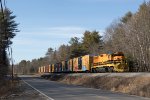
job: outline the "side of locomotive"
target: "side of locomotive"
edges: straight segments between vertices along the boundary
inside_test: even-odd
[[[121,52],[116,52],[118,53],[108,54],[103,54],[96,56],[93,57],[93,61],[92,72],[127,72],[128,70],[128,68],[127,63],[126,63],[124,54]]]

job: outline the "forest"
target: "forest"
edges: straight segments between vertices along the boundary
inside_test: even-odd
[[[88,54],[95,55],[103,53],[115,52],[119,52],[120,51],[124,53],[126,57],[130,71],[131,72],[150,72],[150,20],[150,2],[143,2],[140,6],[137,12],[133,13],[129,11],[125,15],[118,19],[114,19],[114,21],[106,28],[103,36],[97,31],[95,30],[91,31],[85,30],[84,34],[83,32],[83,37],[72,37],[68,43],[69,44],[62,44],[57,50],[51,47],[50,46],[45,54],[45,57],[37,58],[39,59],[34,59],[31,61],[22,60],[21,62],[15,65],[15,72],[17,73],[24,74],[28,74],[37,73],[38,71],[38,67],[52,63],[54,63],[69,59],[71,58],[80,56]]]

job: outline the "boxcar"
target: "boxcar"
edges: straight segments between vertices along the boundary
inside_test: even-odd
[[[68,72],[69,71],[68,66],[68,61],[66,60],[67,61],[62,61],[62,72]]]
[[[91,70],[92,65],[93,61],[93,56],[89,55],[84,55],[86,56],[82,56],[82,71],[90,72]]]
[[[73,72],[73,59],[69,59],[71,60],[68,60],[68,70],[69,72]]]
[[[41,67],[38,68],[38,73],[41,73]]]
[[[45,72],[48,73],[49,73],[49,65],[46,65],[45,68]]]
[[[43,66],[41,66],[41,73],[45,72],[43,70]]]
[[[58,63],[57,64],[58,68],[58,72],[62,72],[62,63],[60,62]]]
[[[82,57],[75,57],[77,58],[73,58],[73,71],[76,72],[81,72],[82,70]]]
[[[53,74],[54,70],[54,64],[51,64],[51,71]]]
[[[49,70],[48,71],[50,74],[51,70],[51,66],[49,65],[48,64],[49,69],[48,67]]]

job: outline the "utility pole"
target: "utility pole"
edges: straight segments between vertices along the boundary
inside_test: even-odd
[[[13,82],[14,74],[14,69],[13,66],[14,68],[13,60],[12,51],[12,47],[11,49],[11,56],[12,68],[12,80]]]

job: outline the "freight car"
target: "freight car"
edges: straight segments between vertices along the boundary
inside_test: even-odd
[[[58,63],[49,65],[49,69],[49,71],[50,73],[59,72],[124,72],[128,71],[128,68],[127,63],[126,63],[124,54],[121,52],[116,52],[118,53],[106,54],[101,54],[97,56],[87,55],[82,56],[71,59],[65,61],[59,62]],[[42,65],[42,67],[39,68],[39,72],[47,72],[47,71],[48,69],[48,68],[45,68],[45,65],[44,67],[44,69]],[[46,69],[47,69],[47,70],[44,70]]]

